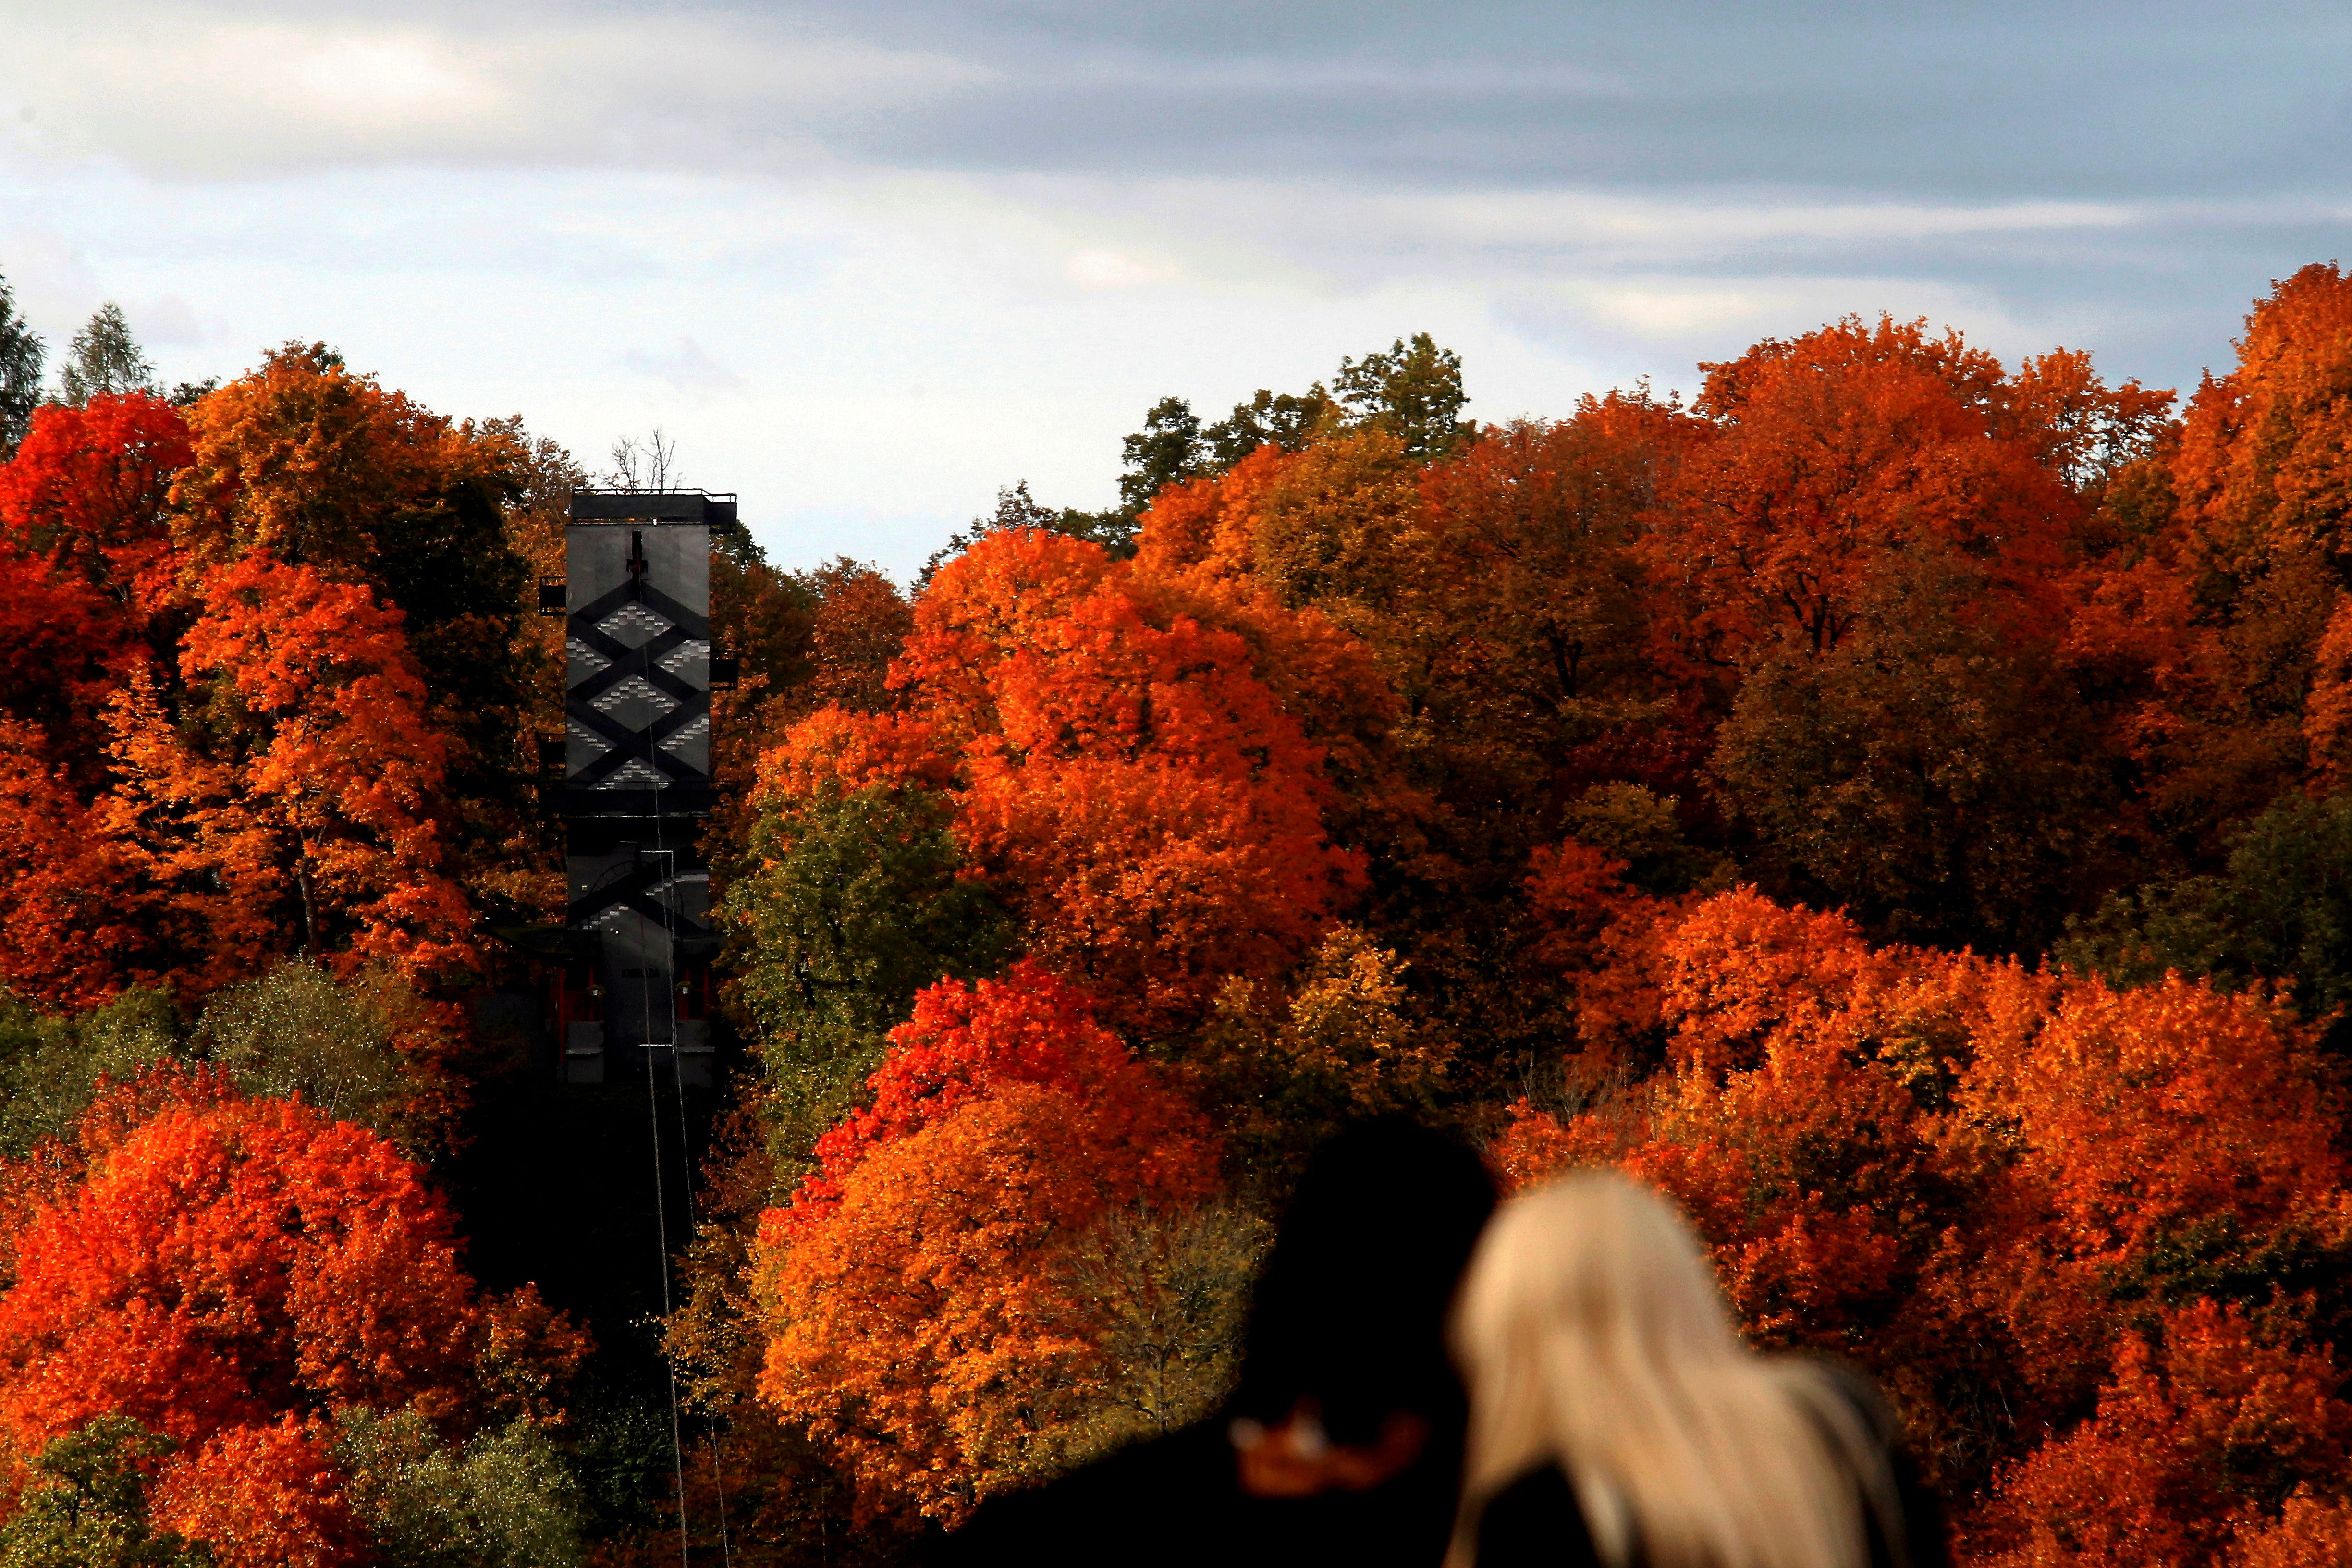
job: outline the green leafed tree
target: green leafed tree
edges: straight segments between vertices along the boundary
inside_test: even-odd
[[[1468,400],[1462,383],[1462,363],[1458,354],[1436,345],[1429,333],[1417,333],[1409,341],[1398,340],[1390,350],[1343,359],[1334,383],[1337,398],[1354,424],[1382,427],[1396,435],[1411,456],[1423,461],[1449,455],[1469,437],[1475,427],[1458,416]]]
[[[1139,517],[1164,488],[1222,472],[1267,444],[1295,451],[1341,424],[1341,409],[1319,383],[1303,394],[1278,394],[1260,388],[1248,402],[1237,404],[1226,418],[1204,426],[1185,398],[1164,397],[1147,413],[1142,429],[1123,438],[1123,473],[1119,482],[1122,511],[1130,520]]]
[[[194,1045],[252,1095],[298,1098],[330,1116],[393,1135],[404,1092],[400,1057],[393,1043],[398,987],[384,976],[369,976],[346,984],[317,963],[296,958],[255,980],[226,988],[211,999],[197,1027]]]
[[[1625,864],[1624,879],[1643,891],[1672,896],[1685,893],[1718,870],[1718,864],[1686,842],[1676,810],[1678,800],[1622,781],[1594,785],[1568,805],[1564,820],[1570,835]]]
[[[1130,514],[1139,515],[1162,489],[1195,477],[1202,469],[1203,438],[1202,424],[1185,399],[1172,396],[1163,398],[1147,412],[1142,429],[1123,438],[1123,473],[1118,485],[1122,505]]]
[[[153,1528],[150,1519],[144,1470],[176,1447],[127,1415],[104,1416],[50,1442],[31,1463],[34,1478],[15,1517],[0,1531],[0,1568],[208,1568],[215,1559],[205,1546]]]
[[[2073,921],[2053,952],[2060,963],[2126,984],[2147,983],[2169,971],[2211,978],[2220,988],[2233,991],[2258,978],[2290,983],[2294,1007],[2307,1020],[2326,1019],[2352,1005],[2352,794],[2315,799],[2295,793],[2226,831],[2230,852],[2222,873],[2158,882],[2111,896],[2090,919]],[[2332,1031],[2340,1047],[2347,1033],[2340,1016]]]
[[[1013,530],[1035,530],[1064,534],[1100,544],[1116,559],[1133,555],[1138,508],[1131,511],[1117,509],[1100,512],[1087,512],[1068,508],[1055,510],[1034,500],[1025,479],[998,489],[997,506],[992,513],[975,518],[965,529],[951,535],[946,545],[928,559],[916,582],[919,591],[945,563],[989,534]]]
[[[1119,510],[1129,525],[1171,485],[1223,473],[1268,444],[1294,453],[1340,431],[1377,428],[1392,435],[1415,461],[1447,456],[1465,441],[1475,427],[1458,416],[1467,398],[1462,388],[1460,357],[1422,333],[1359,357],[1344,356],[1329,388],[1318,381],[1300,394],[1260,389],[1223,419],[1205,426],[1184,397],[1164,396],[1147,412],[1141,429],[1123,438]]]
[[[1226,418],[1202,429],[1202,472],[1222,472],[1265,446],[1273,445],[1287,451],[1299,451],[1315,439],[1341,426],[1343,411],[1319,382],[1302,394],[1276,394],[1262,387],[1248,402],[1237,404]]]
[[[854,1100],[866,1076],[880,1062],[886,1032],[908,1017],[916,991],[946,976],[967,980],[992,973],[1013,955],[1011,921],[982,884],[963,875],[963,858],[950,830],[952,808],[936,793],[877,784],[807,803],[761,819],[753,829],[751,859],[758,868],[730,888],[723,910],[737,931],[737,994],[756,1022],[777,1115],[772,1126],[779,1158],[793,1164]]]
[[[369,1530],[385,1568],[576,1568],[586,1562],[580,1490],[547,1435],[525,1421],[484,1433],[462,1447],[447,1444],[413,1410],[384,1415],[356,1406],[340,1415],[335,1454],[352,1478],[350,1494],[354,1512]]]
[[[169,997],[158,990],[131,990],[98,1007],[70,1017],[40,1016],[14,997],[0,994],[0,1155],[21,1157],[44,1137],[67,1137],[97,1095],[100,1079],[123,1080],[178,1051],[179,1025]]]

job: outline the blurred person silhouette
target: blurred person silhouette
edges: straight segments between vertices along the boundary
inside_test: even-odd
[[[1472,1400],[1463,1502],[1447,1568],[1941,1568],[1948,1562],[1938,1508],[1914,1480],[1898,1447],[1895,1419],[1876,1388],[1859,1374],[1809,1357],[1760,1354],[1742,1344],[1699,1237],[1669,1200],[1613,1172],[1574,1174],[1504,1205],[1482,1240],[1463,1283],[1453,1336]]]
[[[1237,1388],[1216,1415],[1164,1436],[1135,1444],[1043,1487],[993,1500],[944,1545],[943,1560],[955,1564],[1184,1563],[1322,1563],[1439,1568],[1456,1514],[1468,1401],[1445,1345],[1445,1325],[1457,1284],[1496,1199],[1485,1164],[1465,1142],[1402,1118],[1381,1117],[1343,1129],[1314,1152],[1284,1214],[1251,1301]]]

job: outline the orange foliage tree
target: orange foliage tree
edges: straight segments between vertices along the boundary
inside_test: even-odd
[[[838,1201],[841,1182],[878,1145],[905,1137],[1009,1082],[1055,1089],[1086,1106],[1101,1142],[1148,1145],[1164,1136],[1180,1143],[1199,1130],[1190,1112],[1162,1089],[1156,1074],[1097,1021],[1092,999],[1026,959],[1014,964],[1003,979],[933,984],[917,994],[911,1019],[889,1032],[889,1054],[867,1082],[873,1100],[817,1141],[818,1168],[803,1182],[786,1215],[793,1225],[809,1224]]]
[[[331,581],[365,586],[378,604],[397,609],[425,700],[425,720],[438,732],[463,810],[449,825],[451,847],[486,869],[502,865],[528,830],[528,780],[520,757],[532,679],[544,673],[524,651],[522,597],[530,569],[502,510],[521,492],[529,459],[513,422],[456,423],[350,369],[324,345],[287,343],[259,367],[200,400],[189,412],[192,455],[171,486],[170,535],[188,570],[187,591],[210,602],[202,576],[256,552]]]
[[[2280,552],[2315,549],[2340,572],[2352,568],[2352,412],[2343,390],[2352,358],[2352,281],[2333,264],[2313,264],[2280,283],[2250,313],[2234,370],[2200,385],[2188,411],[2172,474],[2200,564],[2229,574],[2250,576]]]
[[[2285,1502],[2277,1519],[2255,1518],[2240,1523],[2224,1561],[2232,1568],[2352,1568],[2352,1502],[2333,1501],[2302,1488]]]
[[[2082,639],[2098,652],[2119,644],[2129,681],[2121,695],[2121,742],[2147,773],[2147,804],[2193,856],[2205,849],[2229,817],[2251,813],[2301,781],[2309,762],[2326,769],[2340,672],[2331,672],[2322,643],[2352,574],[2352,539],[2343,525],[2347,478],[2344,323],[2352,318],[2352,281],[2332,265],[2315,265],[2280,282],[2247,316],[2236,366],[2200,384],[2170,450],[2142,465],[2114,513],[2115,546],[2091,568],[2093,611]]]
[[[1660,627],[1696,665],[1743,658],[1759,642],[1792,640],[1815,654],[1833,647],[1852,624],[1856,595],[1885,556],[1915,542],[1935,542],[1982,561],[2010,595],[2044,600],[2077,503],[2035,447],[2007,431],[2001,365],[1954,335],[1929,337],[1923,323],[1883,320],[1874,328],[1850,318],[1794,340],[1763,342],[1738,360],[1713,365],[1696,407],[1716,427],[1680,468],[1671,501],[1645,544],[1660,581],[1691,583],[1691,616]]]
[[[54,765],[46,736],[35,725],[0,720],[0,856],[9,867],[5,904],[0,904],[0,982],[26,999],[55,1009],[78,1009],[100,1004],[128,984],[152,983],[169,970],[175,955],[172,936],[185,933],[186,922],[171,921],[168,899],[146,880],[147,858],[110,837],[108,824],[66,770]]]
[[[1515,1182],[1577,1163],[1616,1163],[1675,1194],[1709,1237],[1733,1301],[1760,1338],[1831,1349],[1869,1363],[1904,1400],[1945,1484],[1964,1497],[2048,1432],[2091,1415],[2095,1391],[2147,1304],[2213,1299],[2260,1306],[2326,1279],[2352,1234],[2339,1140],[2309,1033],[2260,993],[2227,996],[2177,977],[2138,991],[1914,948],[1870,948],[1850,920],[1780,906],[1747,889],[1620,921],[1579,986],[1588,1041],[1579,1080],[1601,1092],[1573,1115],[1520,1106],[1494,1154]],[[2198,1503],[2179,1525],[2214,1540],[2226,1514]],[[1612,1093],[1608,1083],[1658,1060],[1655,1075]]]
[[[156,1520],[179,1534],[210,1547],[220,1568],[342,1568],[376,1560],[365,1532],[352,1516],[345,1493],[348,1482],[329,1454],[320,1434],[289,1416],[273,1425],[226,1428],[185,1456],[174,1456],[156,1479],[152,1507]]]
[[[470,966],[472,914],[456,877],[467,844],[478,848],[515,765],[503,734],[519,714],[510,647],[522,581],[497,509],[510,487],[512,443],[504,433],[450,426],[314,350],[289,351],[185,412],[145,393],[100,395],[82,408],[46,407],[0,479],[0,559],[18,585],[0,616],[0,706],[13,720],[0,748],[11,784],[0,827],[10,865],[8,983],[47,1005],[86,1005],[129,984],[173,981],[199,993],[290,951],[391,962],[416,978]]]
[[[980,1499],[1049,1464],[1060,1398],[1095,1376],[1085,1306],[1050,1267],[1056,1252],[1108,1211],[1197,1202],[1215,1189],[1216,1142],[1197,1114],[1095,1023],[1081,998],[1049,975],[1024,964],[1003,983],[940,986],[925,994],[874,1081],[876,1107],[826,1138],[824,1161],[789,1206],[765,1214],[752,1255],[771,1331],[758,1387],[765,1400],[835,1447],[858,1479],[861,1510],[878,1515],[920,1512],[954,1523]]]
[[[92,885],[130,890],[123,905],[144,936],[112,981],[163,973],[201,992],[253,972],[274,956],[298,952],[346,963],[387,962],[417,979],[464,969],[473,962],[471,910],[444,865],[446,740],[426,717],[426,695],[403,633],[401,615],[362,587],[256,553],[207,573],[205,608],[185,633],[178,662],[201,723],[175,723],[167,691],[152,668],[135,665],[107,707],[113,785],[82,813],[92,832],[81,854],[110,875]]]
[[[379,603],[368,589],[256,552],[207,574],[205,612],[187,634],[180,663],[190,683],[208,685],[226,742],[218,758],[190,757],[188,764],[222,799],[220,871],[242,919],[259,924],[289,876],[297,893],[295,942],[304,952],[320,953],[346,936],[353,957],[391,961],[416,973],[470,961],[469,912],[459,888],[442,872],[443,844],[437,822],[447,744],[428,722],[425,691],[403,634],[401,612]]]
[[[185,1444],[200,1444],[218,1432],[355,1403],[458,1415],[466,1394],[477,1309],[457,1257],[448,1213],[413,1165],[376,1134],[282,1100],[247,1100],[201,1080],[127,1129],[104,1133],[86,1177],[32,1205],[14,1230],[14,1281],[0,1300],[0,1423],[26,1450],[102,1414],[123,1413]],[[101,1105],[91,1120],[99,1129],[121,1109]]]
[[[946,783],[956,807],[956,836],[972,862],[1024,920],[1031,955],[1090,987],[1115,1018],[1160,1034],[1197,1015],[1225,974],[1273,974],[1296,961],[1362,884],[1362,858],[1331,842],[1321,816],[1333,793],[1323,773],[1324,752],[1255,670],[1249,639],[1199,618],[1091,544],[1040,531],[991,532],[938,574],[916,607],[915,629],[891,675],[906,712],[862,719],[826,710],[805,721],[782,750],[851,784],[924,773]],[[804,763],[771,770],[784,788],[811,774]]]

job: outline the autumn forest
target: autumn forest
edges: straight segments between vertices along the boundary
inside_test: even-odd
[[[908,584],[853,560],[787,572],[743,530],[714,540],[712,626],[742,673],[714,702],[720,1083],[646,1110],[646,1085],[562,1086],[546,1068],[544,932],[565,921],[564,847],[538,760],[562,731],[562,625],[534,613],[576,486],[653,483],[631,441],[599,472],[516,417],[459,422],[299,341],[226,383],[157,387],[117,313],[92,321],[56,380],[0,305],[0,1564],[882,1564],[913,1559],[983,1502],[1216,1406],[1272,1216],[1314,1142],[1356,1116],[1403,1111],[1473,1138],[1507,1190],[1580,1163],[1620,1165],[1696,1216],[1752,1342],[1844,1356],[1888,1388],[1972,1566],[2352,1563],[2352,275],[2314,265],[2252,304],[2232,363],[2177,392],[2110,382],[2071,348],[2008,363],[1929,322],[1851,317],[1699,366],[1687,399],[1638,384],[1505,426],[1465,421],[1464,365],[1423,335],[1214,416],[1171,395],[1128,439],[1119,507],[1055,510],[1016,482]]]

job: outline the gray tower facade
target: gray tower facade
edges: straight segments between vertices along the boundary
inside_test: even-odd
[[[685,1084],[711,1080],[708,962],[717,944],[709,921],[709,876],[697,847],[702,819],[712,807],[710,693],[714,661],[709,616],[711,526],[736,521],[735,499],[691,491],[575,491],[572,499],[564,584],[566,726],[559,809],[567,828],[567,917],[575,958],[558,1003],[563,1078],[595,1084],[616,1071],[652,1070],[667,1058]]]

